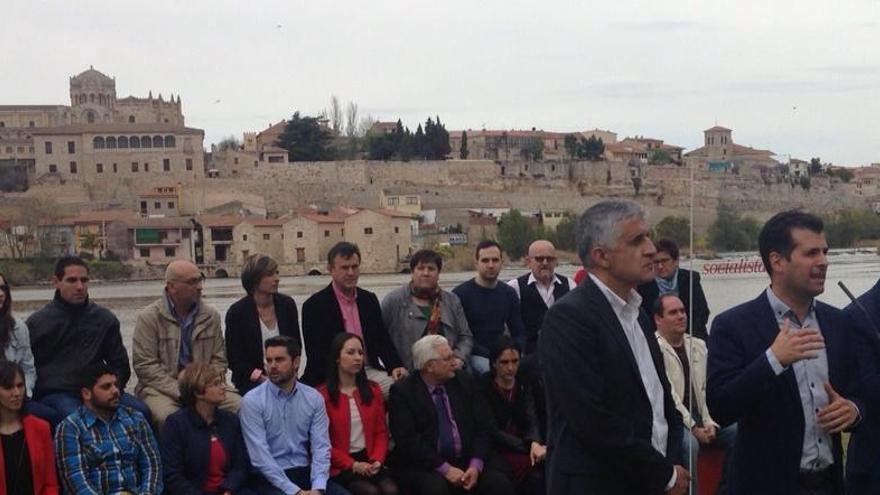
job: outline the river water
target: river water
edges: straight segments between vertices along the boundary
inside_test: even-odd
[[[702,274],[702,284],[713,316],[733,306],[752,299],[768,285],[768,277],[762,272],[731,273],[731,269],[719,271],[718,264],[742,267],[759,260],[757,253],[734,253],[717,260],[682,261],[682,267],[693,268]],[[880,276],[880,256],[872,252],[848,250],[831,252],[825,292],[818,299],[838,307],[844,307],[850,301],[836,283],[841,280],[857,296],[869,289]],[[130,353],[133,331],[138,311],[161,295],[164,283],[160,281],[135,281],[116,283],[92,283],[89,290],[92,300],[112,310],[120,320],[123,339]],[[224,315],[229,306],[245,294],[238,279],[208,279],[204,284],[203,300]],[[282,277],[280,291],[293,297],[299,308],[308,296],[329,284],[329,276]],[[24,318],[54,296],[52,288],[18,288],[13,290],[14,313],[17,318]],[[361,275],[360,286],[376,293],[380,300],[389,292],[409,280],[409,274],[387,274],[383,275]],[[472,272],[445,273],[441,273],[441,286],[450,289],[473,276]],[[525,272],[525,268],[506,268],[500,277],[507,281]],[[558,267],[559,274],[572,275],[578,267],[572,265]]]

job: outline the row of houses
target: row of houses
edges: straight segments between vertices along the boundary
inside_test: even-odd
[[[358,244],[363,255],[362,270],[368,273],[399,272],[414,249],[414,238],[418,233],[418,219],[410,214],[383,208],[337,208],[333,210],[302,209],[276,218],[230,215],[210,215],[146,217],[135,211],[119,210],[86,211],[72,217],[41,221],[33,226],[20,224],[13,220],[0,221],[0,257],[58,256],[83,253],[99,258],[110,258],[136,263],[163,265],[175,259],[188,259],[204,267],[209,274],[233,275],[249,255],[259,253],[271,256],[279,262],[283,274],[305,274],[325,271],[327,253],[334,244],[344,240]]]

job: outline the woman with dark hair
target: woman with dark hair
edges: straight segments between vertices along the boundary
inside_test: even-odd
[[[481,377],[481,387],[494,421],[493,435],[500,459],[506,465],[501,468],[517,487],[518,492],[530,494],[544,494],[543,462],[547,449],[541,440],[539,426],[535,408],[535,400],[534,391],[527,380],[519,374],[520,353],[516,345],[510,337],[501,335],[490,350],[490,370]]]
[[[0,348],[3,352],[1,357],[18,365],[22,368],[27,396],[31,398],[36,379],[36,373],[28,329],[23,320],[16,320],[12,315],[12,299],[9,285],[4,274],[0,273]]]
[[[13,362],[0,360],[0,445],[0,493],[7,495],[58,495],[59,489],[56,474],[53,447],[49,424],[43,420],[23,412],[23,406],[26,400],[24,374],[21,367]]]
[[[278,292],[279,280],[278,263],[271,258],[263,255],[251,255],[246,261],[242,269],[241,280],[247,295],[236,302],[228,309],[225,320],[226,326],[225,337],[227,357],[232,374],[232,381],[242,396],[267,378],[265,373],[263,341],[273,336],[284,335],[300,340],[300,335],[296,303],[292,298]]]
[[[363,342],[360,336],[348,333],[339,333],[332,340],[327,360],[328,366],[326,383],[318,387],[325,400],[330,426],[329,431],[331,443],[331,462],[330,475],[332,480],[348,489],[354,495],[398,495],[398,487],[389,474],[384,464],[388,448],[388,436],[385,418],[385,409],[380,387],[377,383],[368,380],[364,370],[365,358]]]
[[[225,398],[226,392],[223,378],[216,368],[206,363],[196,362],[186,366],[179,375],[180,400],[183,408],[169,416],[162,427],[160,446],[166,490],[171,495],[233,495],[254,493],[244,487],[248,472],[248,462],[239,421],[236,415],[218,408]]]

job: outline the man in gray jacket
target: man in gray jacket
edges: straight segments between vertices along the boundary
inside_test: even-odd
[[[452,347],[456,362],[456,368],[462,368],[470,356],[473,340],[460,300],[454,293],[439,288],[439,277],[442,266],[442,258],[435,250],[423,249],[413,254],[410,259],[411,281],[386,295],[381,304],[383,320],[403,364],[407,369],[412,370],[413,362],[411,349],[413,344],[425,335],[436,334],[444,336]]]

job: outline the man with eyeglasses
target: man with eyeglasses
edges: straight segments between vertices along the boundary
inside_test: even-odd
[[[679,248],[675,241],[665,238],[661,238],[655,242],[657,253],[654,259],[655,275],[654,280],[638,286],[637,290],[642,298],[642,306],[648,314],[652,314],[655,302],[663,294],[673,294],[679,297],[688,313],[692,323],[692,336],[705,340],[708,336],[707,327],[710,311],[701,285],[699,273],[679,267]],[[693,287],[693,292],[691,292],[691,278]],[[690,312],[692,308],[692,317]]]
[[[193,362],[205,362],[217,368],[221,376],[226,377],[227,363],[220,315],[215,309],[201,302],[204,278],[197,266],[187,260],[175,260],[168,265],[165,276],[166,283],[164,295],[148,306],[139,314],[135,328],[133,342],[133,367],[138,379],[136,394],[150,408],[156,427],[160,429],[166,418],[180,408],[180,394],[177,379],[179,372],[187,365]],[[228,388],[226,398],[219,408],[232,412],[238,412],[241,397]]]
[[[37,379],[33,394],[35,399],[26,406],[29,412],[50,422],[54,428],[66,417],[81,405],[78,382],[80,376],[88,367],[104,362],[117,373],[119,389],[124,391],[131,374],[128,355],[122,340],[119,320],[112,312],[90,300],[88,295],[89,267],[81,258],[73,256],[60,258],[56,264],[52,281],[56,290],[53,300],[26,319],[37,375]],[[129,394],[123,392],[120,397],[121,404],[139,411],[148,417],[149,411],[145,405]]]
[[[526,343],[524,356],[529,356],[537,351],[538,336],[546,311],[552,304],[577,286],[573,279],[555,273],[557,262],[554,245],[546,240],[537,240],[530,244],[526,261],[530,272],[508,282],[509,286],[513,288],[520,300],[520,312],[525,329]]]

